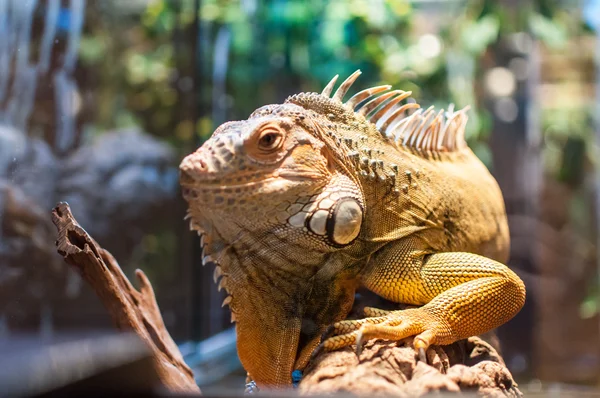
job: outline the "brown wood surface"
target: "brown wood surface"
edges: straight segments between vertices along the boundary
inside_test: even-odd
[[[307,370],[298,388],[301,394],[319,396],[334,393],[360,395],[364,396],[368,395],[412,397],[443,393],[459,393],[490,397],[523,397],[500,356],[494,348],[479,337],[473,337],[447,346],[433,346],[427,352],[427,363],[416,361],[416,353],[412,347],[412,339],[396,342],[392,341],[372,340],[367,343],[359,356],[350,348],[334,352],[320,354]]]
[[[114,257],[100,246],[76,221],[67,203],[59,203],[52,212],[52,220],[58,231],[58,237],[56,241],[57,250],[64,258],[66,262],[76,268],[101,300],[119,330],[135,332],[154,352],[155,366],[166,388],[176,392],[201,392],[195,382],[191,369],[186,365],[178,348],[165,327],[151,284],[142,270],[136,270],[136,275],[140,286],[139,290],[133,287],[122,271]]]

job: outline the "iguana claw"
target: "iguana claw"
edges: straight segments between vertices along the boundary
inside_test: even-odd
[[[427,364],[428,363],[427,361],[426,352],[425,348],[422,348],[422,347],[418,349],[418,360]]]
[[[311,354],[310,359],[310,361],[313,361],[317,357],[324,351],[324,347],[323,343],[321,343],[315,348]]]
[[[333,325],[329,325],[323,333],[322,332],[321,338],[321,342],[325,341],[326,340],[334,334],[335,330],[335,324],[331,324]]]
[[[356,354],[359,359],[363,348],[364,343],[363,339],[363,335],[360,329],[359,329],[357,333],[356,342]]]

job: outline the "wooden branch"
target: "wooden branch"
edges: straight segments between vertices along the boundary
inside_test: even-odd
[[[334,393],[348,393],[355,395],[423,396],[444,392],[474,393],[488,397],[521,397],[522,395],[502,359],[491,345],[476,336],[444,347],[432,347],[427,351],[428,364],[415,361],[416,354],[412,346],[412,338],[399,342],[375,340],[369,341],[358,358],[353,350],[349,348],[339,351],[321,354],[307,370],[299,388],[301,394],[314,396],[327,395]]]
[[[155,366],[165,386],[173,392],[200,393],[200,390],[196,384],[191,369],[186,365],[178,348],[172,339],[165,326],[151,285],[145,274],[140,270],[135,271],[140,287],[139,291],[134,288],[125,276],[113,256],[98,245],[76,221],[67,203],[59,203],[52,212],[52,220],[58,230],[57,249],[67,263],[75,267],[86,281],[94,290],[108,311],[119,330],[135,332],[149,347],[154,352]]]

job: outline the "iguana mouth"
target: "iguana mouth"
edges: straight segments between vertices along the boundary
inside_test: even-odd
[[[273,181],[278,177],[269,177],[264,179],[256,181],[252,181],[244,183],[238,184],[231,184],[223,183],[222,180],[216,180],[218,179],[194,182],[186,183],[185,182],[181,184],[184,192],[189,192],[196,191],[194,192],[210,191],[225,190],[223,189],[234,190],[240,188],[250,188]]]
[[[281,172],[274,176],[268,177],[258,180],[241,183],[236,183],[232,184],[224,182],[220,179],[207,179],[197,180],[181,172],[180,180],[181,179],[182,194],[185,199],[197,199],[206,194],[214,194],[219,193],[228,196],[236,196],[244,192],[250,192],[254,190],[258,187],[267,185],[271,183],[276,183],[277,180],[299,181],[306,180],[315,180],[323,177],[317,173],[301,172]]]
[[[277,180],[278,178],[282,178],[290,180],[315,179],[323,177],[320,174],[307,172],[281,172],[276,175],[258,180],[235,184],[224,183],[223,180],[217,179],[190,181],[188,177],[183,177],[183,175],[181,184],[185,189],[198,191],[207,190],[229,189],[246,188],[268,183]],[[184,181],[187,178],[188,180]]]
[[[275,176],[265,176],[261,173],[254,173],[245,175],[236,175],[235,179],[229,178],[225,176],[220,176],[215,173],[206,172],[201,169],[196,168],[194,164],[188,161],[185,166],[180,166],[180,184],[185,187],[198,189],[231,188],[250,186],[253,184],[264,183],[277,177]]]

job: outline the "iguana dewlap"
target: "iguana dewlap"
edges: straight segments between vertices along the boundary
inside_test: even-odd
[[[223,304],[229,304],[236,325],[238,352],[243,365],[259,387],[291,385],[291,371],[305,367],[323,332],[331,325],[331,336],[322,343],[321,349],[334,350],[373,338],[400,339],[415,335],[414,347],[422,353],[430,344],[446,344],[491,330],[512,318],[525,303],[525,287],[519,277],[503,264],[508,257],[509,237],[503,198],[495,180],[467,146],[464,137],[466,112],[423,110],[414,102],[402,103],[411,94],[383,86],[362,90],[343,103],[346,93],[360,73],[356,71],[331,95],[337,75],[321,93],[303,93],[292,96],[282,104],[262,106],[246,120],[222,124],[207,142],[181,162],[181,183],[189,208],[191,227],[199,233],[205,263],[215,263],[215,281],[230,294]],[[391,301],[422,306],[401,311],[366,310],[366,319],[344,321],[360,285]]]

